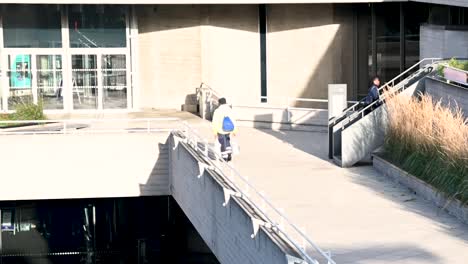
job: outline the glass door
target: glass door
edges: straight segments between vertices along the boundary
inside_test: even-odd
[[[103,109],[123,109],[127,108],[127,79],[126,56],[122,54],[112,54],[114,55],[103,54],[101,57],[102,82],[103,90]]]
[[[75,54],[71,55],[71,63],[73,95],[73,109],[127,109],[129,99],[127,95],[127,56],[124,54],[117,54],[107,53],[104,49],[88,54]]]
[[[62,56],[53,54],[43,54],[9,52],[7,55],[7,68],[7,110],[15,110],[19,105],[31,103],[40,104],[47,110],[52,109],[64,109],[62,90]]]
[[[63,110],[64,108],[63,76],[62,69],[62,55],[36,55],[36,64],[34,69],[36,72],[35,84],[37,89],[38,102],[42,104],[45,110]]]
[[[99,97],[101,94],[101,90],[98,86],[98,65],[97,54],[77,54],[72,56],[72,70],[72,83],[73,109],[96,109],[100,108]]]
[[[8,110],[13,110],[20,104],[31,103],[35,101],[35,96],[33,93],[32,70],[31,72],[32,60],[33,56],[30,54],[16,54],[12,53],[7,56],[8,60],[7,64],[8,66],[7,77],[8,75]]]

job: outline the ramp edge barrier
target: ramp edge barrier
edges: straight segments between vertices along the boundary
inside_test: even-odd
[[[183,130],[181,131],[185,138],[180,138],[176,140],[174,148],[177,148],[180,141],[188,144],[198,153],[204,156],[209,162],[209,164],[200,164],[200,175],[202,175],[204,170],[213,170],[224,177],[231,184],[237,188],[237,192],[231,192],[225,193],[225,201],[223,205],[227,204],[232,196],[244,199],[246,201],[258,211],[267,222],[263,223],[252,218],[252,223],[254,228],[253,239],[260,226],[267,227],[274,231],[280,236],[291,244],[302,256],[307,263],[312,264],[320,264],[319,260],[308,253],[308,249],[314,250],[314,253],[329,264],[337,264],[332,258],[330,253],[323,250],[305,234],[304,230],[296,226],[285,214],[282,210],[278,208],[266,197],[265,193],[256,189],[247,177],[242,176],[231,164],[222,159],[220,152],[210,145],[208,141],[202,137],[199,133],[186,122],[182,122],[183,126]],[[173,131],[173,135],[175,135],[177,131]]]
[[[131,119],[127,118],[91,119],[72,119],[28,120],[5,120],[0,121],[0,135],[29,135],[52,134],[95,134],[118,133],[145,133],[168,132],[172,131],[175,127],[180,126],[181,118],[163,117],[158,118],[137,118]],[[2,129],[1,125],[18,125]],[[170,124],[165,126],[163,122],[167,122]],[[106,127],[98,127],[100,126],[108,126]]]

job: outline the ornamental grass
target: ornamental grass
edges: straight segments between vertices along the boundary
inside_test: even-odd
[[[387,104],[388,114],[388,128],[384,144],[386,158],[404,170],[430,184],[450,198],[460,200],[463,204],[468,204],[468,119],[464,117],[461,109],[457,106],[445,106],[439,101],[435,101],[430,95],[422,95],[418,97],[388,96]]]

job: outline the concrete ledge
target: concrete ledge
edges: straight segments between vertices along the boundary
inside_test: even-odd
[[[391,178],[396,182],[401,184],[407,187],[414,192],[425,199],[432,202],[439,207],[443,209],[466,224],[468,224],[468,206],[464,205],[458,200],[453,200],[449,199],[442,193],[429,184],[410,174],[389,162],[378,156],[378,154],[373,154],[373,167],[378,171],[384,175]]]
[[[240,120],[237,120],[237,124],[241,127],[248,127],[264,129],[279,130],[292,130],[299,131],[318,132],[322,132],[326,133],[328,131],[327,126],[323,125],[307,125],[301,124],[281,123],[277,123],[265,121]]]

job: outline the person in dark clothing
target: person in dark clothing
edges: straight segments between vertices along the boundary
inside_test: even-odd
[[[361,103],[361,109],[364,108],[378,100],[379,100],[380,97],[379,92],[380,82],[380,78],[376,75],[372,80],[372,85],[369,89],[368,93],[364,99]],[[366,112],[369,112],[380,105],[380,103],[376,103],[375,105],[370,108],[372,109],[367,109]]]
[[[366,105],[368,105],[379,99],[379,94],[380,80],[378,76],[377,76],[373,78],[372,84],[366,97],[365,100]]]

